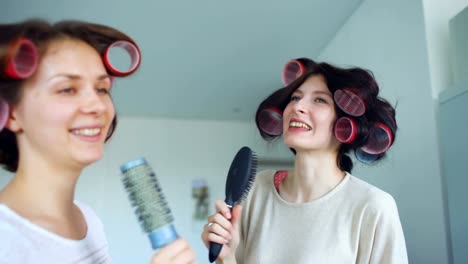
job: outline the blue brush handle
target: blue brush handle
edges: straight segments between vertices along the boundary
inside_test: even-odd
[[[157,249],[166,245],[172,242],[178,238],[179,237],[173,225],[171,224],[170,224],[157,229],[152,232],[148,234],[153,249]]]

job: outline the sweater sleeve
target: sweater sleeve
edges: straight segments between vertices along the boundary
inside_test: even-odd
[[[408,259],[405,240],[401,224],[397,207],[395,201],[391,195],[382,192],[375,196],[369,203],[365,211],[364,216],[359,245],[358,259],[356,263],[387,264],[404,264],[408,263]]]

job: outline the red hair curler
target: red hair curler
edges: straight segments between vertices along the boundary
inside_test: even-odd
[[[282,73],[282,81],[285,86],[289,85],[291,83],[302,75],[306,70],[305,66],[304,65],[301,61],[297,60],[290,60],[284,67]]]
[[[127,76],[131,74],[136,71],[140,64],[141,60],[141,54],[139,48],[133,43],[129,41],[124,40],[120,40],[111,44],[106,50],[104,54],[103,60],[106,67],[110,72],[112,76],[113,75],[121,77]],[[123,67],[117,66],[122,60],[121,56],[117,53],[122,50],[124,50],[130,58],[130,62],[128,67],[126,66]]]
[[[364,114],[366,110],[366,104],[364,100],[360,95],[359,90],[355,88],[342,88],[344,89],[339,89],[335,91],[333,96],[334,100],[338,107],[346,113],[352,116],[360,116]]]
[[[2,99],[0,99],[0,132],[2,131],[6,124],[8,120],[9,114],[9,107],[7,102]]]
[[[357,135],[358,130],[358,126],[355,121],[354,119],[347,117],[341,117],[336,121],[334,130],[335,132],[335,136],[340,142],[345,143],[350,143],[354,141]]]
[[[38,61],[38,52],[36,47],[34,43],[30,40],[26,38],[21,37],[9,43],[6,49],[6,54],[1,54],[2,58],[4,56],[5,60],[3,61],[1,66],[3,70],[2,74],[8,78],[17,79],[25,79],[31,76],[35,71],[37,67]]]
[[[265,133],[271,136],[278,136],[282,134],[283,130],[283,122],[282,111],[279,109],[275,107],[269,107],[264,109],[259,113],[258,118],[258,124],[260,129]]]
[[[370,135],[368,141],[361,149],[367,153],[372,154],[380,154],[384,152],[389,149],[393,141],[392,131],[385,125],[379,122],[375,122],[373,127],[370,132]]]

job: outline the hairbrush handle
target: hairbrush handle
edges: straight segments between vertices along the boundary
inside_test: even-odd
[[[157,249],[162,247],[172,242],[178,238],[178,234],[175,229],[174,225],[171,224],[164,227],[158,229],[148,234],[148,237],[151,243],[153,249]]]
[[[210,263],[214,262],[217,258],[222,250],[223,244],[221,244],[214,242],[210,242],[209,255],[209,259]],[[230,204],[228,203],[228,199],[225,200],[225,201],[229,208],[232,213],[232,203]]]
[[[210,263],[212,263],[216,260],[220,253],[223,246],[223,245],[218,243],[212,242],[210,242],[209,259]]]

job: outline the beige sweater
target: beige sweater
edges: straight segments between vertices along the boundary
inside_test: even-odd
[[[242,264],[284,264],[309,263],[344,264],[348,263],[403,264],[408,263],[405,241],[395,201],[391,195],[347,173],[341,183],[332,191],[318,199],[308,203],[300,204],[290,203],[282,199],[277,192],[273,184],[274,171],[265,171],[258,174],[253,187],[244,203],[243,212],[240,227],[240,244],[236,253],[237,263]]]

